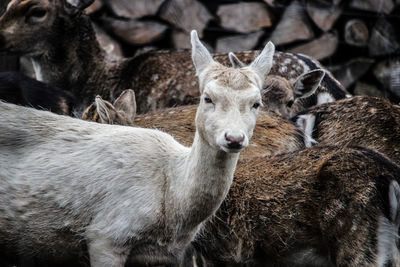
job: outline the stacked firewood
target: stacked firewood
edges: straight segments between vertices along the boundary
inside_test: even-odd
[[[98,0],[86,10],[91,16],[101,44],[108,52],[116,56],[131,56],[150,49],[182,49],[190,47],[189,36],[190,29],[196,29],[203,40],[213,52],[218,53],[256,49],[263,47],[271,39],[279,50],[307,54],[319,60],[330,69],[349,91],[354,94],[362,94],[388,97],[394,101],[400,101],[400,63],[399,50],[400,0],[255,0],[251,1],[229,0]]]

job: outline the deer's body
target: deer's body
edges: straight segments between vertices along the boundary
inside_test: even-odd
[[[310,109],[301,113],[292,119],[302,128],[305,130],[307,136],[311,136],[316,141],[318,145],[329,145],[350,146],[354,145],[367,147],[375,149],[384,154],[397,164],[400,164],[400,110],[399,106],[393,105],[386,99],[375,97],[358,96],[346,99],[331,103],[327,103]]]
[[[0,201],[1,210],[0,219],[0,237],[3,249],[13,244],[23,257],[33,257],[37,254],[46,259],[66,260],[59,255],[78,256],[83,244],[102,240],[103,244],[94,244],[94,248],[109,253],[113,244],[122,251],[128,240],[133,239],[133,248],[143,242],[151,242],[164,244],[165,250],[172,251],[179,248],[180,244],[168,244],[167,239],[187,240],[194,232],[196,227],[191,229],[188,236],[180,236],[181,230],[175,233],[168,225],[182,224],[185,216],[181,214],[172,219],[170,209],[175,205],[179,205],[179,198],[171,197],[172,192],[166,188],[177,186],[168,176],[185,176],[185,163],[191,149],[179,145],[171,136],[158,131],[88,123],[82,121],[7,105],[1,103],[2,114],[15,122],[1,123],[1,177],[0,187],[3,192]],[[170,167],[175,164],[181,164],[175,171]],[[121,212],[129,214],[121,217]],[[157,230],[161,226],[165,229]],[[185,184],[184,180],[178,182]],[[98,260],[102,260],[100,254]]]
[[[161,108],[179,105],[198,103],[198,83],[194,74],[189,51],[161,52],[149,52],[133,58],[118,60],[108,57],[98,44],[88,16],[83,13],[82,9],[91,3],[91,0],[72,1],[68,0],[56,0],[52,2],[45,0],[37,1],[36,6],[47,10],[47,15],[36,19],[30,16],[30,9],[23,9],[29,1],[16,0],[11,2],[7,10],[0,20],[0,49],[29,56],[34,63],[37,78],[60,88],[71,90],[78,100],[77,113],[82,112],[84,108],[88,106],[96,95],[100,95],[103,99],[113,101],[124,89],[131,88],[136,92],[138,105],[138,112],[142,113]],[[321,66],[307,57],[282,52],[275,54],[273,67],[271,73],[283,76],[293,83],[299,75]],[[323,85],[328,89],[328,84],[335,90],[342,92],[337,94],[338,98],[345,96],[345,90],[332,76]],[[239,52],[238,57],[247,63],[254,59],[260,51]],[[228,54],[214,56],[222,64],[229,64]],[[77,2],[77,8],[67,2]]]
[[[67,115],[72,115],[75,100],[71,94],[62,90],[31,78],[17,72],[0,72],[0,99],[7,102],[25,106],[29,106],[50,111],[58,114]]]
[[[101,266],[123,267],[129,254],[145,264],[170,263],[177,260],[204,221],[214,214],[227,193],[232,180],[239,152],[246,147],[252,134],[261,101],[260,92],[265,75],[271,67],[274,48],[270,42],[251,66],[238,70],[225,67],[214,61],[209,53],[199,41],[196,33],[192,32],[192,57],[199,77],[202,99],[196,113],[196,133],[191,147],[186,147],[177,142],[172,136],[157,130],[91,123],[46,112],[0,102],[0,191],[0,238],[3,251],[12,251],[14,255],[43,259],[63,260],[72,256],[76,257],[82,245],[86,245],[92,267]]]
[[[381,155],[371,150],[361,148],[316,147],[300,151],[268,157],[239,160],[229,194],[212,220],[208,221],[193,243],[199,266],[203,258],[206,266],[213,266],[255,263],[261,266],[397,266],[400,262],[398,243],[400,191],[398,184],[400,173],[400,168]],[[189,253],[187,259],[190,267],[193,254]]]

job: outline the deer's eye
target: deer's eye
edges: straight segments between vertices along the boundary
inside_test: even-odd
[[[257,102],[253,104],[252,108],[257,109],[259,108],[261,104],[258,102]]]
[[[295,103],[293,102],[295,101],[291,100],[287,103],[287,107],[290,107],[288,108],[293,107],[291,106]]]
[[[34,19],[32,20],[36,20],[41,19],[45,17],[47,13],[47,10],[43,8],[39,8],[35,7],[37,8],[32,8],[29,13],[29,18]]]
[[[211,98],[207,96],[205,96],[204,99],[205,103],[213,103]]]

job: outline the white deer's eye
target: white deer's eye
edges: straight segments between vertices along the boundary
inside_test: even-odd
[[[293,102],[295,101],[291,100],[287,103],[287,107],[290,107],[288,108],[293,107],[291,106],[295,103]]]
[[[258,102],[257,102],[253,104],[252,108],[257,109],[259,108],[261,104]]]
[[[205,103],[213,103],[213,102],[211,98],[207,96],[205,96],[204,99]]]

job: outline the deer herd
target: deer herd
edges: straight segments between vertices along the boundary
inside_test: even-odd
[[[191,266],[400,266],[400,107],[382,98],[351,95],[318,61],[304,55],[278,52],[270,41],[263,50],[212,55],[198,38],[196,30],[190,33],[192,51],[152,51],[130,58],[112,58],[100,47],[89,18],[84,11],[94,0],[11,0],[0,20],[0,51],[26,56],[33,62],[36,80],[14,72],[0,73],[0,266]]]

